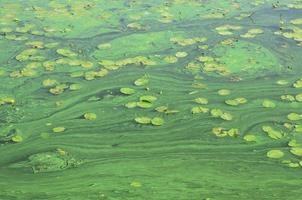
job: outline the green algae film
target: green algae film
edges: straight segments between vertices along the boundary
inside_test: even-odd
[[[212,1],[180,0],[116,1],[92,0],[11,1],[1,0],[0,6],[0,200],[13,199],[31,200],[40,199],[99,199],[103,200],[130,199],[185,199],[227,200],[232,199],[300,199],[302,194],[302,75],[300,58],[302,54],[302,0],[266,0],[238,1],[232,0]]]

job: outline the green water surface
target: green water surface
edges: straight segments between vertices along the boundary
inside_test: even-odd
[[[302,0],[219,0],[44,0],[0,0],[0,200],[187,200],[302,200],[302,34]]]

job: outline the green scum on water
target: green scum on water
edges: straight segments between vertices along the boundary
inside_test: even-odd
[[[41,0],[1,0],[0,8],[0,199],[38,200],[42,199],[59,200],[65,199],[84,200],[142,200],[190,200],[194,199],[215,200],[270,199],[294,200],[301,199],[302,175],[302,7],[302,0],[219,0],[111,0]]]

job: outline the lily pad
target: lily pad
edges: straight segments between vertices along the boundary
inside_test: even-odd
[[[151,122],[151,118],[147,117],[137,117],[133,120],[136,120],[134,121],[140,124],[150,124]]]
[[[243,139],[248,142],[253,142],[257,141],[257,137],[256,136],[251,134],[248,134],[244,136]]]
[[[164,124],[164,120],[162,118],[158,117],[154,117],[154,119],[153,117],[151,121],[152,125],[159,126],[160,126]]]
[[[134,94],[135,92],[135,90],[131,88],[121,88],[120,91],[122,93],[128,95]]]
[[[280,132],[273,129],[272,127],[268,126],[263,126],[262,128],[264,132],[266,132],[270,138],[275,139],[279,139],[283,137],[283,134]]]
[[[225,96],[230,95],[231,91],[226,89],[220,89],[219,91],[218,89],[218,94],[221,96]]]
[[[68,49],[57,49],[57,51],[56,52],[61,55],[64,56],[69,57],[73,57],[77,56],[77,54]]]
[[[280,150],[271,150],[267,152],[267,157],[269,158],[278,159],[283,157],[284,155],[284,153]]]
[[[125,107],[130,108],[135,108],[137,106],[137,102],[129,102],[125,104]]]
[[[148,84],[149,82],[149,80],[145,77],[143,77],[138,79],[133,83],[137,86],[144,86]]]
[[[157,100],[157,97],[148,95],[144,96],[142,96],[140,97],[140,101],[147,102],[151,103]]]
[[[295,155],[298,156],[302,156],[302,148],[300,147],[294,147],[290,149],[290,152]]]
[[[60,133],[65,131],[65,127],[55,127],[54,129],[53,127],[53,132],[56,133]]]
[[[232,106],[235,106],[246,103],[247,101],[248,100],[242,97],[239,98],[227,100],[226,99],[225,103]]]
[[[23,137],[20,135],[14,135],[11,139],[13,142],[18,143],[22,142],[23,141]]]
[[[264,100],[262,104],[264,106],[262,107],[269,108],[275,108],[276,106],[277,105],[273,102],[269,100]]]
[[[154,105],[150,102],[144,101],[138,101],[140,102],[136,102],[136,105],[141,108],[150,108]]]
[[[195,106],[197,107],[193,107],[191,110],[192,114],[205,113],[209,112],[209,108],[207,108],[200,106]]]
[[[302,114],[292,113],[291,113],[287,115],[287,118],[292,121],[295,121],[302,120]]]
[[[208,100],[206,98],[200,97],[198,98],[197,98],[194,100],[196,103],[205,105],[208,104]]]
[[[97,119],[97,115],[94,113],[86,113],[85,112],[84,117],[86,120],[91,120],[92,121]]]

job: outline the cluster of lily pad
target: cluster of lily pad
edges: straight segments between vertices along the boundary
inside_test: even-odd
[[[212,133],[218,137],[227,137],[225,136],[233,137],[237,137],[241,134],[240,133],[239,129],[235,128],[228,129],[220,127],[215,127],[212,129]]]
[[[81,85],[80,84],[72,83],[73,84],[59,83],[57,80],[53,79],[45,79],[44,81],[43,79],[42,85],[47,88],[50,88],[49,91],[51,94],[58,95],[62,93],[67,89],[73,91],[81,89]]]
[[[302,44],[302,27],[301,29],[302,22],[302,18],[298,18],[290,20],[290,25],[289,25],[285,28],[275,32],[276,35],[281,35],[286,38],[291,39],[297,42],[297,43],[300,47]]]
[[[236,106],[243,104],[245,104],[247,101],[247,99],[243,97],[238,97],[238,98],[226,100],[225,102],[227,105]]]
[[[136,123],[145,125],[150,124],[151,124],[155,126],[160,126],[164,124],[164,119],[160,117],[152,117],[154,118],[146,117],[137,117],[134,119]]]

